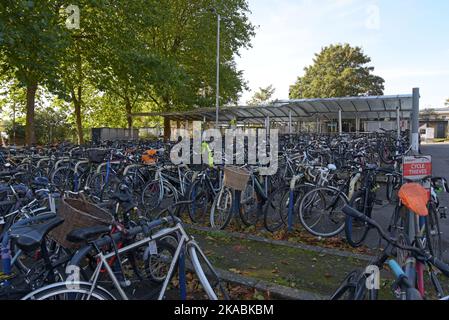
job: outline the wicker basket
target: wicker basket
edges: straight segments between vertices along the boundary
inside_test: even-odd
[[[101,225],[108,225],[112,224],[113,220],[112,216],[106,211],[84,200],[65,198],[61,200],[58,212],[59,216],[64,219],[64,223],[59,227],[53,230],[50,235],[53,239],[65,248],[77,248],[78,245],[68,241],[66,239],[67,234],[76,229],[86,228]]]
[[[242,168],[240,168],[233,166],[228,166],[224,168],[224,179],[223,183],[225,187],[228,187],[237,191],[244,191],[246,188],[250,175],[248,171]]]

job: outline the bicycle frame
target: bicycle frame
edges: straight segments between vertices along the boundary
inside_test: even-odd
[[[158,300],[162,300],[164,296],[170,281],[174,273],[176,264],[182,259],[182,255],[184,254],[183,249],[193,246],[197,250],[198,250],[209,266],[211,266],[199,247],[196,244],[186,233],[180,224],[178,224],[174,227],[164,229],[151,236],[117,250],[117,252],[112,252],[108,254],[103,254],[98,248],[99,254],[95,255],[99,262],[89,282],[91,286],[91,289],[88,298],[89,300],[95,288],[97,288],[98,280],[102,270],[105,270],[111,279],[121,298],[128,301],[129,299],[119,282],[107,260],[116,256],[116,255],[125,253],[153,242],[175,233],[178,234],[178,245],[164,282],[158,297]],[[210,298],[216,300],[217,298],[204,274],[197,274],[203,287]],[[183,268],[182,263],[180,263],[180,268]]]

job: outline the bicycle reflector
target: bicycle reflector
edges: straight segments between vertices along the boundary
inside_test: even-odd
[[[428,191],[424,187],[419,184],[415,183],[409,183],[402,186],[399,192],[399,197],[401,201],[407,208],[421,217],[425,217],[429,215],[427,206],[429,199],[429,195]]]

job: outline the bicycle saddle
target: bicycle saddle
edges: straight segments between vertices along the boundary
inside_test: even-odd
[[[107,234],[111,231],[110,227],[108,226],[95,226],[93,227],[78,229],[71,231],[66,237],[67,241],[74,243],[83,243],[95,240],[102,235]]]
[[[55,215],[52,217],[47,217],[44,219],[37,219],[29,222],[22,225],[16,225],[11,228],[11,236],[17,239],[16,243],[19,248],[27,252],[35,250],[39,248],[46,235],[51,231],[63,223],[65,220]]]

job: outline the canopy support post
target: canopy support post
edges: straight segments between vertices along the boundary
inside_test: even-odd
[[[338,117],[339,134],[341,135],[343,134],[342,121],[342,111],[340,108],[338,115],[339,119]]]
[[[292,133],[292,112],[290,109],[289,114],[289,135],[293,134]]]

